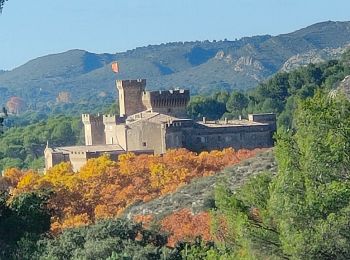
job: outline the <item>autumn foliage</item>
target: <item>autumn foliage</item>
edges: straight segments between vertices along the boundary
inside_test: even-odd
[[[14,169],[7,170],[4,177],[0,179],[0,186],[9,189],[13,197],[25,192],[41,190],[51,192],[49,207],[53,213],[51,228],[53,232],[58,232],[64,228],[89,224],[98,219],[111,218],[120,215],[126,207],[138,201],[146,201],[174,191],[180,186],[188,183],[195,178],[214,174],[229,165],[237,163],[243,159],[254,156],[257,151],[226,149],[222,151],[203,152],[198,154],[182,149],[168,151],[165,155],[135,155],[131,153],[120,155],[117,162],[111,160],[106,156],[90,160],[75,174],[70,164],[62,163],[52,168],[43,176],[31,171],[24,172]],[[185,211],[178,214],[187,215]],[[170,226],[171,221],[164,225]],[[178,235],[174,236],[174,241],[176,240]],[[188,217],[189,223],[192,218]]]
[[[183,209],[164,218],[161,222],[161,229],[169,233],[170,235],[168,239],[168,246],[174,247],[179,241],[183,241],[190,242],[194,241],[197,237],[201,237],[205,241],[209,241],[213,239],[210,232],[210,214],[207,212],[202,212],[197,214],[193,214],[189,209]]]

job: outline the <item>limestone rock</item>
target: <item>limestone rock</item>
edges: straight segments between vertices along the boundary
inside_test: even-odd
[[[327,48],[320,50],[316,50],[316,49],[303,53],[295,55],[289,58],[283,65],[281,69],[281,71],[283,71],[288,72],[301,66],[305,66],[311,63],[318,63],[323,62],[327,60],[334,59],[339,59],[342,54],[349,48],[350,48],[350,44],[347,44],[342,47],[338,48]]]

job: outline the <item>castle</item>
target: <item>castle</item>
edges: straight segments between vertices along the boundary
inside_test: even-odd
[[[248,119],[212,121],[204,119],[198,122],[186,117],[186,107],[190,99],[189,90],[145,91],[146,79],[137,80],[117,80],[116,84],[119,94],[120,115],[98,115],[82,114],[85,134],[85,146],[58,147],[45,149],[45,166],[46,170],[63,161],[70,161],[75,171],[79,170],[81,166],[85,164],[88,159],[97,157],[103,154],[109,154],[112,159],[116,159],[118,155],[127,152],[139,153],[164,154],[168,149],[185,148],[196,152],[207,151],[231,147],[238,149],[244,148],[248,149],[268,147],[273,146],[273,134],[276,129],[276,115],[271,113],[261,114],[249,114]]]

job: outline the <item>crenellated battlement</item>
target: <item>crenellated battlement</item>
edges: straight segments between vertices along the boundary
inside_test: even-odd
[[[183,98],[188,99],[190,98],[190,94],[189,90],[181,89],[176,89],[172,90],[167,90],[151,91],[144,93],[147,94],[152,98]]]
[[[146,79],[137,79],[133,80],[117,80],[116,83],[118,89],[133,88],[142,88],[140,89],[144,90],[146,86]]]
[[[186,107],[190,99],[190,94],[189,90],[179,89],[174,90],[156,91],[146,92],[144,93],[142,98],[144,105],[148,108],[146,109],[165,108],[169,108]]]
[[[106,124],[116,124],[117,122],[117,116],[115,115],[103,115],[103,123]]]
[[[97,114],[99,115],[83,114],[82,115],[82,121],[84,125],[85,139],[85,144],[88,145],[98,145],[105,144],[104,127],[103,119],[103,115]]]
[[[85,124],[99,124],[103,123],[103,116],[99,114],[98,115],[86,114],[82,114],[82,122]]]

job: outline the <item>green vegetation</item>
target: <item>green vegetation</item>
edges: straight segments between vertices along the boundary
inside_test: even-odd
[[[8,195],[3,193],[0,197],[0,259],[107,259],[111,260],[118,259],[186,259],[181,256],[191,255],[191,243],[181,243],[175,248],[171,249],[166,246],[167,240],[167,235],[159,231],[145,228],[143,226],[124,219],[117,219],[103,220],[92,225],[68,229],[59,234],[55,235],[49,233],[50,223],[50,211],[46,204],[49,194],[41,193],[24,193],[9,201]]]
[[[227,225],[227,232],[222,240],[217,242],[217,248],[229,252],[233,259],[263,259],[267,257],[275,259],[348,259],[350,255],[349,223],[350,219],[350,185],[349,181],[350,157],[350,102],[342,96],[332,98],[326,93],[318,91],[315,97],[299,103],[295,115],[295,121],[296,131],[280,131],[277,138],[278,142],[276,153],[278,164],[278,173],[275,177],[270,174],[262,174],[252,179],[241,188],[234,193],[222,186],[216,190],[216,211],[217,227],[223,219]],[[216,229],[217,235],[221,229]]]
[[[30,259],[31,254],[35,249],[35,243],[40,239],[40,235],[49,230],[50,226],[50,214],[46,206],[46,202],[49,194],[39,193],[27,193],[19,195],[9,202],[7,194],[3,193],[0,196],[0,259]]]
[[[81,142],[81,135],[82,128],[80,118],[75,118],[63,116],[57,116],[26,126],[11,128],[0,136],[0,171],[7,168],[13,167],[38,169],[44,167],[43,152],[47,143],[53,146],[60,146],[73,145]]]
[[[137,224],[121,219],[115,220],[105,220],[90,226],[70,229],[66,230],[61,234],[54,238],[46,238],[38,242],[38,251],[33,259],[123,259],[161,259],[161,256],[171,255],[170,250],[167,250],[165,246],[167,240],[166,236],[154,231],[144,229],[141,224]]]
[[[268,80],[258,85],[254,90],[243,92],[233,91],[232,93],[222,92],[215,93],[212,97],[196,97],[192,99],[189,105],[189,115],[195,118],[200,118],[202,115],[212,119],[218,119],[223,117],[232,118],[236,118],[240,115],[247,116],[248,113],[265,112],[275,112],[278,116],[278,126],[292,129],[293,113],[299,100],[303,100],[313,96],[318,89],[322,89],[331,90],[338,86],[339,82],[345,78],[350,72],[349,58],[350,50],[348,50],[339,61],[333,60],[324,63],[314,64],[299,68],[289,73],[285,72],[279,72]],[[224,108],[226,104],[226,113]]]

